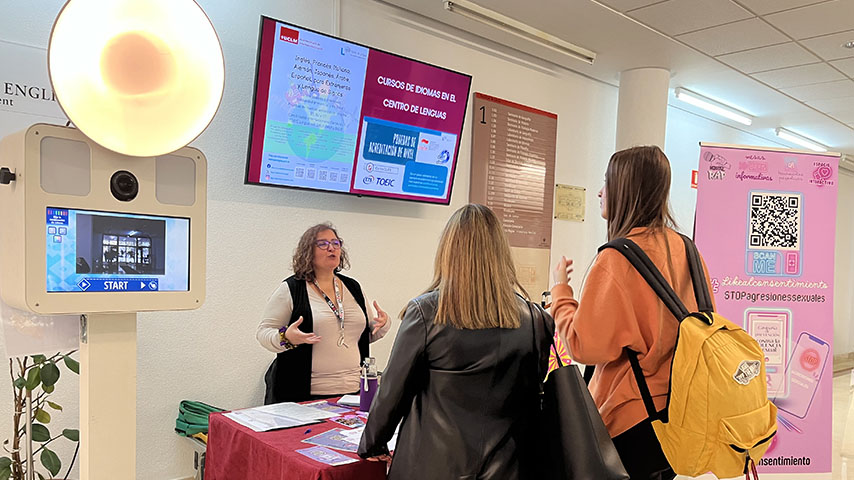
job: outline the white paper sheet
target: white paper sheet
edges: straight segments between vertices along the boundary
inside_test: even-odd
[[[358,407],[360,404],[360,399],[359,395],[343,395],[337,403],[341,405],[356,406]]]
[[[309,421],[314,420],[320,420],[339,416],[339,414],[333,413],[309,406],[290,402],[285,402],[281,403],[273,404],[253,408],[249,410],[292,418],[292,419]]]
[[[303,421],[281,416],[254,411],[239,410],[223,414],[228,418],[257,432],[268,431],[278,429],[287,428],[316,423],[318,421]]]

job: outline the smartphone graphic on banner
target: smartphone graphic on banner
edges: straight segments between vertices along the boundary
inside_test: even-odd
[[[802,332],[799,336],[785,372],[789,382],[789,396],[784,399],[775,399],[774,403],[781,409],[799,418],[805,418],[809,410],[825,368],[826,360],[830,352],[830,347],[827,342],[806,332]]]
[[[791,310],[786,309],[746,309],[745,314],[745,329],[761,346],[765,355],[767,392],[770,398],[786,398],[789,393],[789,381],[786,372],[786,362],[789,356],[792,316]]]

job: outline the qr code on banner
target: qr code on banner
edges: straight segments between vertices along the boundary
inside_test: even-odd
[[[801,224],[802,198],[801,194],[779,193],[751,192],[748,236],[750,248],[768,248],[786,250],[799,250],[801,238]]]

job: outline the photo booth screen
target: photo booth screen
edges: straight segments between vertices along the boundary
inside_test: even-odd
[[[46,211],[46,292],[128,292],[189,291],[190,222],[188,218],[178,218],[49,207]]]
[[[317,190],[445,204],[449,203],[471,81],[468,75],[357,44],[265,17],[262,19],[249,152],[245,183]]]

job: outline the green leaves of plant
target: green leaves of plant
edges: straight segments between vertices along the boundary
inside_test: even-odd
[[[39,385],[40,381],[40,372],[41,368],[37,366],[30,369],[27,375],[26,383],[25,385],[27,389],[31,391],[35,389]]]
[[[67,355],[66,355],[62,357],[64,361],[66,366],[72,371],[77,374],[79,374],[79,362],[75,360]]]
[[[62,462],[55,452],[46,447],[59,436],[51,438],[51,433],[46,424],[50,424],[51,416],[48,410],[63,411],[63,407],[57,403],[47,400],[46,395],[53,393],[61,375],[59,361],[60,357],[67,368],[74,373],[79,375],[79,362],[68,355],[57,353],[49,357],[45,355],[30,355],[33,364],[27,364],[26,360],[18,363],[18,371],[13,373],[13,382],[14,388],[31,392],[40,387],[44,393],[38,394],[33,403],[38,405],[33,415],[33,422],[30,441],[41,444],[39,460],[42,466],[49,473],[33,472],[42,480],[46,477],[53,478],[61,471]],[[10,480],[12,476],[12,461],[10,457],[0,457],[0,480]],[[63,429],[61,436],[73,442],[80,442],[79,429]],[[3,445],[8,449],[8,439]],[[10,361],[10,370],[15,365]]]
[[[46,424],[50,423],[51,418],[50,414],[46,411],[42,409],[38,409],[35,414],[35,419],[40,422],[44,424]]]
[[[42,384],[49,387],[55,385],[58,380],[60,376],[60,372],[58,367],[54,363],[50,362],[42,366],[40,374]]]
[[[11,459],[8,457],[0,457],[0,480],[8,480],[11,475]]]
[[[50,433],[47,427],[43,425],[39,424],[33,424],[32,428],[33,440],[35,442],[47,442],[50,438]]]
[[[47,448],[44,448],[40,456],[40,459],[43,466],[54,476],[60,471],[61,467],[61,462],[57,455],[54,452]]]

